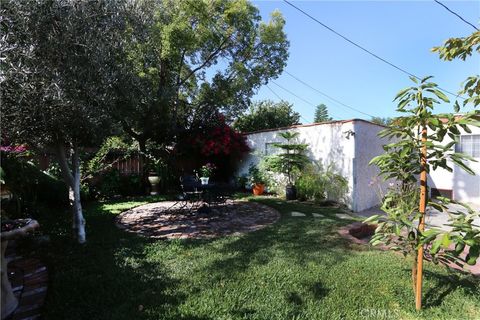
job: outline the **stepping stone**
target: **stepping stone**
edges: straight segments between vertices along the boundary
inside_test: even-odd
[[[295,211],[292,211],[291,214],[292,217],[304,217],[307,216],[303,213]]]
[[[283,202],[277,201],[276,204],[280,204],[279,205],[283,204]]]
[[[350,220],[353,219],[352,216],[351,216],[347,214],[335,214],[338,218],[342,219],[346,219]]]
[[[316,213],[312,213],[313,217],[316,218],[323,218],[326,217],[322,214]]]

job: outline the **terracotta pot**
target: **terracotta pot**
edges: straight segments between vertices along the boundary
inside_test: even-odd
[[[263,194],[265,189],[265,185],[264,184],[256,183],[255,185],[254,183],[253,190],[253,194],[256,195],[261,195]]]

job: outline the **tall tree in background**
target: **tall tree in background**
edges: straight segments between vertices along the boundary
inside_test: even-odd
[[[316,107],[314,118],[314,123],[323,122],[331,121],[332,119],[329,115],[327,107],[325,104],[321,104]]]
[[[293,105],[285,101],[281,101],[276,103],[270,100],[255,101],[250,107],[248,113],[239,116],[235,121],[233,125],[234,128],[242,132],[250,132],[260,130],[291,126],[294,125],[299,124],[300,114],[293,110]]]
[[[258,9],[246,0],[229,1],[225,0],[204,1],[190,0],[173,0],[148,1],[132,1],[129,9],[129,25],[123,37],[123,48],[118,66],[119,78],[117,89],[120,99],[115,114],[122,123],[123,129],[139,142],[140,150],[145,153],[147,141],[152,140],[167,147],[181,131],[199,128],[204,124],[216,120],[219,112],[230,119],[247,108],[251,97],[259,87],[282,72],[288,56],[288,43],[283,29],[285,22],[280,12],[274,11],[269,22],[262,22]]]
[[[65,182],[69,188],[69,198],[72,211],[72,225],[75,239],[81,243],[86,242],[85,222],[82,211],[80,195],[80,168],[79,153],[82,147],[95,145],[104,137],[111,125],[110,115],[114,99],[111,84],[114,80],[112,69],[115,62],[112,58],[117,39],[116,32],[122,29],[122,22],[118,14],[118,2],[100,0],[95,2],[58,0],[52,1],[29,0],[21,1],[3,1],[1,10],[2,22],[2,35],[1,42],[2,54],[1,93],[2,103],[0,108],[3,122],[2,134],[12,142],[25,143],[34,148],[48,149],[56,154]]]

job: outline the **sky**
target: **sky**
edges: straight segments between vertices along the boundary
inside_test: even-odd
[[[286,21],[285,31],[290,42],[289,56],[285,70],[280,76],[261,88],[255,96],[254,100],[269,99],[275,101],[286,100],[293,104],[295,110],[302,115],[301,123],[313,122],[315,106],[321,103],[327,104],[330,115],[335,119],[350,119],[354,118],[371,119],[370,115],[380,117],[396,117],[396,102],[392,101],[399,90],[414,84],[407,75],[373,57],[326,29],[284,2],[273,1],[253,1],[260,11],[263,20],[268,20],[271,12],[277,9],[282,13]],[[319,1],[290,1],[295,5],[328,26],[382,58],[419,77],[434,76],[432,80],[442,88],[455,93],[461,89],[460,85],[468,76],[480,74],[480,58],[478,54],[465,61],[441,61],[437,54],[430,51],[432,47],[441,45],[447,38],[468,36],[474,31],[473,27],[467,24],[438,4],[433,1]],[[471,23],[480,29],[480,1],[440,1]],[[296,77],[319,91],[340,102],[364,113],[354,111],[320,94],[296,80],[285,71]],[[452,112],[452,104],[444,104],[435,109],[437,113]]]

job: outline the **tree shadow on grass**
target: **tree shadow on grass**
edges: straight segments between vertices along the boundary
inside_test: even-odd
[[[480,279],[476,279],[473,275],[463,275],[451,273],[445,275],[425,270],[424,273],[426,282],[427,281],[435,280],[438,284],[424,293],[424,306],[427,308],[436,307],[440,306],[448,295],[460,288],[461,288],[465,295],[475,297],[480,295]]]
[[[223,258],[214,261],[208,268],[211,275],[220,278],[233,278],[241,276],[248,268],[254,265],[264,265],[271,261],[275,255],[280,254],[293,260],[296,265],[303,265],[312,262],[327,268],[344,260],[350,252],[348,241],[338,236],[336,229],[347,222],[335,217],[333,209],[323,209],[324,213],[328,212],[328,220],[315,220],[311,217],[290,217],[287,213],[293,210],[299,210],[299,207],[306,212],[322,212],[319,208],[302,207],[297,204],[290,204],[274,205],[272,201],[260,201],[280,211],[281,217],[279,221],[273,225],[258,231],[245,234],[217,249],[221,253]],[[230,253],[234,253],[233,257]]]
[[[175,290],[180,283],[166,272],[167,268],[160,262],[150,263],[145,257],[144,250],[151,240],[126,233],[118,229],[113,222],[114,216],[99,206],[87,210],[86,216],[88,224],[89,237],[87,244],[81,246],[73,242],[66,229],[51,236],[51,245],[43,250],[42,255],[48,266],[50,280],[45,310],[45,318],[52,319],[157,319],[162,316],[172,319],[183,319],[176,312],[177,308],[185,299],[184,295]],[[190,319],[207,319],[205,318],[186,317]]]

